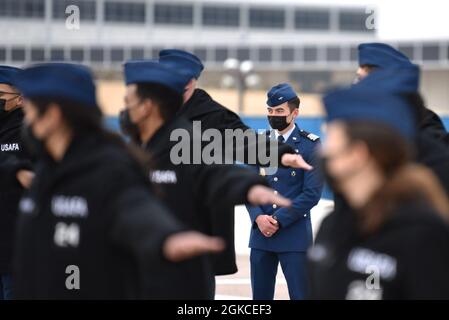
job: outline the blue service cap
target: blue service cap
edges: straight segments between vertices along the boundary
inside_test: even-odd
[[[187,76],[182,74],[171,68],[154,60],[137,60],[126,62],[124,66],[125,81],[127,85],[137,83],[156,83],[164,86],[179,94],[183,94],[185,90],[185,87],[190,80]]]
[[[289,84],[285,83],[281,83],[271,88],[267,94],[267,105],[270,107],[275,107],[288,101],[293,99],[293,98],[297,97],[297,95],[293,89]]]
[[[358,46],[359,60],[359,65],[372,65],[380,68],[384,68],[395,67],[395,66],[411,64],[410,59],[402,53],[389,45],[382,43],[363,43]]]
[[[420,76],[420,67],[414,64],[407,65],[391,68],[383,69],[379,69],[369,73],[367,77],[363,78],[361,81],[354,85],[354,87],[367,87],[365,88],[374,87],[384,90],[388,92],[402,94],[414,93],[418,92]]]
[[[367,121],[386,125],[394,129],[405,138],[409,139],[413,137],[416,129],[415,117],[412,109],[405,98],[399,95],[377,88],[369,88],[365,86],[355,86],[349,89],[343,89],[332,92],[325,96],[323,100],[327,114],[327,121],[330,122],[335,120],[350,121]]]
[[[192,78],[198,79],[200,76],[204,68],[204,66],[200,59],[195,55],[189,52],[183,50],[175,49],[164,49],[159,52],[159,61],[162,63],[167,65]]]
[[[96,99],[96,90],[91,71],[86,67],[78,64],[62,63],[45,63],[32,66],[25,69],[16,76],[13,83],[25,97],[32,98],[46,97],[55,98],[61,98],[76,102],[89,107],[98,107]]]
[[[20,72],[22,71],[22,69],[14,67],[9,66],[5,66],[1,65],[0,68],[0,83],[4,84],[13,85],[13,80],[16,75]]]

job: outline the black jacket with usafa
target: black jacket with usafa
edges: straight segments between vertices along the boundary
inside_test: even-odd
[[[152,157],[149,177],[154,187],[155,192],[182,223],[188,227],[211,235],[224,237],[227,247],[233,247],[233,212],[228,209],[238,204],[243,204],[247,202],[247,194],[250,188],[257,184],[268,185],[261,177],[243,167],[234,165],[207,165],[202,162],[198,164],[193,164],[193,153],[191,158],[192,164],[174,164],[171,158],[171,150],[179,141],[170,141],[170,136],[174,129],[184,129],[193,137],[192,128],[192,123],[182,117],[178,117],[159,129],[145,147]],[[166,292],[167,298],[190,299],[200,299],[213,298],[213,283],[215,272],[212,266],[210,257],[199,257],[180,264],[166,263],[165,267],[160,269],[166,272],[160,276],[161,281],[157,292]],[[227,211],[213,210],[210,208],[227,208]]]
[[[387,221],[373,234],[360,234],[357,227],[356,213],[345,204],[341,205],[338,211],[333,212],[323,220],[314,245],[308,252],[309,292],[309,299],[389,300],[408,299],[449,299],[449,278],[446,273],[449,266],[449,227],[438,214],[431,210],[428,204],[418,200],[397,206]]]
[[[36,175],[31,187],[20,201],[14,269],[15,293],[17,298],[26,299],[113,299],[148,298],[145,287],[151,280],[151,270],[162,257],[161,246],[167,235],[182,229],[171,215],[149,191],[148,182],[140,166],[129,156],[124,148],[102,136],[96,134],[75,137],[61,161],[55,162],[47,154],[36,164]],[[78,272],[80,286],[76,288],[75,272]]]
[[[21,136],[21,129],[24,116],[21,107],[6,114],[6,116],[0,120],[0,181],[0,274],[11,272],[11,265],[13,242],[13,234],[17,213],[17,208],[19,200],[23,192],[23,188],[20,184],[16,177],[18,170],[23,169],[31,169],[32,165],[32,157],[27,151]]]

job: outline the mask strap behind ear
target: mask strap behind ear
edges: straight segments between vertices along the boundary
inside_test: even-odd
[[[16,96],[9,99],[3,99],[7,102],[8,102],[20,97],[21,96],[20,93],[8,93],[11,94],[16,95]]]
[[[295,110],[291,111],[290,111],[289,115],[286,117],[291,116],[292,116],[291,120],[289,124],[292,124],[290,123],[294,122],[295,118],[294,120],[293,114]]]
[[[7,103],[17,98],[21,97],[22,96],[18,93],[10,93],[13,94],[17,94],[17,96],[9,99],[3,99],[5,102],[3,108],[4,109],[6,105],[6,103]],[[13,108],[7,111],[7,112],[11,112],[15,110],[21,106],[18,104],[16,104]]]

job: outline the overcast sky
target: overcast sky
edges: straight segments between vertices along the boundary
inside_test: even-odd
[[[449,0],[393,0],[341,0],[298,0],[297,3],[317,4],[318,3],[336,5],[372,5],[378,8],[378,35],[381,40],[401,40],[406,39],[423,40],[427,39],[438,40],[449,40]]]
[[[449,0],[274,0],[207,0],[210,2],[239,2],[277,4],[302,4],[318,6],[326,5],[339,6],[373,6],[377,8],[379,13],[378,20],[378,35],[380,39],[385,40],[424,40],[428,39],[437,40],[449,40]],[[192,1],[190,0],[181,0],[184,1]]]

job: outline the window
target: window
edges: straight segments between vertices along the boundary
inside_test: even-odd
[[[14,18],[20,18],[24,17],[31,18],[43,18],[45,11],[44,6],[45,8],[45,0],[0,0],[0,16]]]
[[[240,12],[239,7],[224,7],[204,6],[202,10],[202,19],[203,25],[208,26],[220,26],[224,27],[228,26],[233,27],[238,27],[240,20]]]
[[[434,61],[439,60],[439,46],[435,44],[433,45],[424,45],[422,49],[422,56],[423,60],[428,61]]]
[[[332,72],[324,71],[307,71],[304,70],[300,71],[294,71],[289,74],[290,80],[293,83],[297,82],[302,92],[307,93],[321,93],[325,90],[327,86],[331,84]]]
[[[18,61],[22,62],[25,61],[25,49],[23,48],[14,47],[16,48],[12,48],[11,53],[11,57],[12,61]]]
[[[330,12],[327,10],[316,10],[304,9],[300,9],[295,11],[295,28],[305,30],[325,30],[329,29],[330,25]]]
[[[90,61],[93,62],[103,62],[104,58],[104,52],[103,48],[97,47],[95,47],[90,49]]]
[[[271,48],[267,47],[262,47],[258,49],[258,60],[261,62],[271,62],[272,60],[272,52]]]
[[[159,57],[159,52],[165,48],[160,48],[156,47],[152,49],[152,53],[151,58],[154,59],[158,59]]]
[[[44,48],[32,48],[31,51],[31,61],[34,62],[41,62],[45,61],[45,52]]]
[[[223,48],[216,48],[215,51],[215,61],[218,62],[223,62],[228,59],[228,50],[229,49],[221,47]]]
[[[250,60],[250,50],[249,48],[245,48],[241,47],[242,48],[237,48],[237,59],[241,61]]]
[[[414,50],[413,45],[400,45],[398,48],[398,50],[404,54],[410,59],[414,59]]]
[[[138,60],[146,58],[145,57],[145,52],[144,48],[140,48],[134,47],[135,48],[131,48],[130,53],[130,59],[134,60]]]
[[[1,48],[0,46],[0,61],[6,61],[6,48]]]
[[[141,2],[115,2],[107,1],[104,8],[105,12],[104,19],[105,17],[105,21],[112,22],[142,23],[146,22],[145,21],[145,4]]]
[[[203,62],[205,62],[207,59],[207,52],[206,48],[195,48],[193,51],[194,54]]]
[[[124,52],[123,48],[112,48],[110,52],[110,60],[113,62],[123,62],[124,60]]]
[[[288,62],[293,62],[295,57],[294,56],[294,48],[290,47],[283,47],[285,48],[281,48],[281,61]]]
[[[84,58],[84,52],[83,48],[72,48],[70,51],[70,57],[71,61],[78,62],[83,62]]]
[[[53,61],[61,61],[65,60],[64,55],[64,49],[62,48],[52,48],[50,52],[50,60]]]
[[[249,14],[249,23],[250,27],[255,28],[268,28],[281,29],[285,27],[285,14],[284,10],[268,9],[259,9],[251,8]]]
[[[343,31],[354,31],[358,32],[362,31],[367,32],[371,32],[375,29],[367,29],[366,22],[368,18],[371,13],[366,13],[363,11],[357,11],[351,10],[353,11],[341,11],[339,14],[339,29]]]
[[[358,47],[353,46],[351,47],[350,48],[350,61],[358,61]]]
[[[340,48],[338,47],[328,47],[326,50],[327,57],[327,61],[336,62],[341,60],[341,55]]]
[[[188,25],[193,25],[193,5],[183,5],[161,4],[155,4],[154,13],[154,22],[157,24],[165,24]]]
[[[318,51],[316,47],[305,47],[304,50],[304,61],[309,62],[313,61],[317,61],[318,57]]]
[[[80,11],[80,19],[83,21],[88,20],[86,21],[91,21],[95,20],[96,16],[96,5],[95,1],[91,0],[53,0],[53,9],[52,7],[53,18],[58,19],[65,19],[68,15],[66,12],[66,8],[71,5],[78,6]]]

